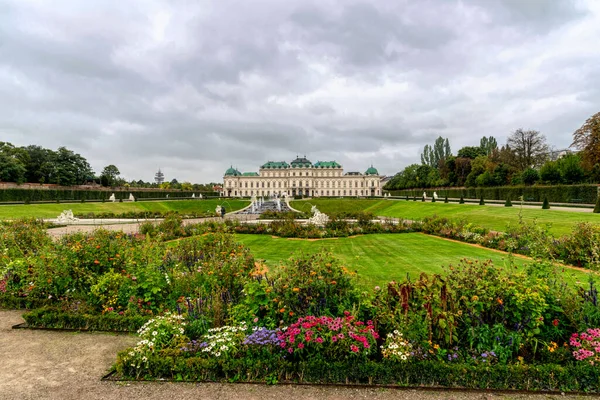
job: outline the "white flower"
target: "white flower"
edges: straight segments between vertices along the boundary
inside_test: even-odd
[[[158,332],[157,331],[153,331],[152,334],[153,336],[157,336]]]

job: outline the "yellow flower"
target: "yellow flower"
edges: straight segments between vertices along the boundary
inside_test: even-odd
[[[292,290],[295,292],[299,292],[301,290],[297,287],[294,287]]]
[[[436,344],[432,347],[437,350],[439,349],[439,345],[437,344]]]
[[[478,296],[474,295],[471,300],[474,301],[478,301],[479,300]]]

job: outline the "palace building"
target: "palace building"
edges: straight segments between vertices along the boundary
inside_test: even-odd
[[[371,165],[364,173],[356,172],[344,172],[342,166],[334,161],[318,161],[314,164],[305,157],[298,157],[289,164],[284,161],[268,161],[260,167],[259,172],[241,172],[232,166],[224,173],[223,197],[278,196],[339,197],[344,196],[382,196],[382,190],[381,177],[376,169]]]

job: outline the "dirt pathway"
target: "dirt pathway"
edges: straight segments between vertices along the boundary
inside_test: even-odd
[[[134,336],[84,333],[68,333],[33,330],[11,330],[12,325],[22,322],[20,311],[0,311],[0,346],[2,357],[0,365],[0,400],[52,399],[59,400],[81,399],[126,400],[142,400],[165,399],[173,400],[194,399],[236,399],[276,400],[289,399],[299,400],[312,399],[361,399],[380,400],[403,399],[419,400],[452,399],[470,400],[481,399],[546,399],[546,395],[517,396],[474,393],[440,392],[405,390],[330,388],[314,386],[273,386],[234,384],[184,384],[162,383],[126,383],[104,382],[100,379],[114,361],[117,352],[133,344],[136,340]],[[575,399],[580,397],[561,396],[560,399]]]

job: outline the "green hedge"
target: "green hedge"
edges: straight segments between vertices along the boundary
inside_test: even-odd
[[[23,318],[30,327],[64,329],[78,329],[94,331],[107,331],[130,332],[135,332],[150,319],[149,317],[139,316],[122,316],[114,313],[104,314],[94,314],[66,312],[54,307],[42,307],[23,314]]]
[[[117,372],[125,378],[140,379],[167,379],[193,381],[231,381],[268,382],[273,383],[280,381],[323,384],[362,384],[437,387],[508,390],[599,392],[600,368],[582,362],[564,366],[554,364],[534,365],[486,365],[456,364],[433,361],[424,361],[404,363],[350,360],[345,362],[331,362],[320,360],[293,363],[282,358],[265,360],[257,359],[235,359],[221,360],[213,358],[185,357],[166,352],[152,355],[142,368],[138,369],[122,362],[120,355],[116,365]]]
[[[596,185],[557,185],[553,186],[512,186],[492,187],[470,188],[459,188],[437,189],[436,190],[426,189],[399,190],[389,192],[394,196],[422,196],[423,191],[427,192],[427,196],[430,198],[435,190],[440,197],[460,198],[461,196],[465,198],[478,199],[482,197],[487,200],[506,200],[517,201],[521,195],[524,201],[529,201],[542,202],[546,196],[550,202],[559,203],[569,203],[574,200],[581,203],[590,204],[596,203],[598,189]]]
[[[3,292],[0,296],[0,309],[30,309],[44,306],[49,304],[52,300],[43,299],[39,299],[24,297],[17,297]]]
[[[167,193],[170,198],[191,197],[195,192],[196,196],[200,193],[204,196],[218,196],[218,193],[214,192],[182,191],[165,191],[159,190],[153,191],[119,190],[74,190],[52,189],[0,189],[0,202],[23,202],[67,200],[107,200],[113,192],[116,198],[127,200],[130,193],[137,199],[145,199],[166,198]]]

